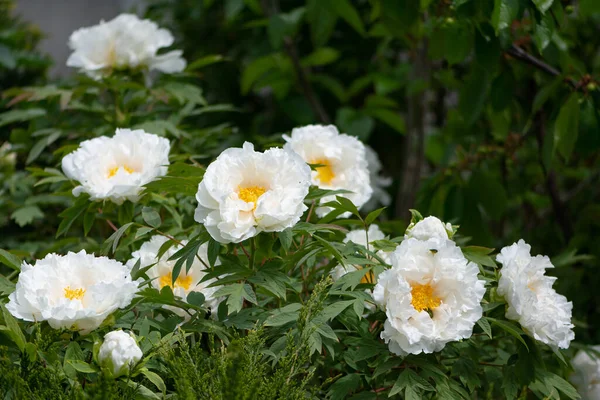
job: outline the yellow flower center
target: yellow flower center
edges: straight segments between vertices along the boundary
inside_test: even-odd
[[[68,286],[64,288],[64,297],[70,300],[81,300],[85,294],[86,290],[82,288],[75,289],[71,289],[70,286]]]
[[[330,161],[327,159],[319,159],[312,162],[311,164],[317,164],[324,165],[316,168],[317,174],[317,179],[323,184],[330,184],[333,179],[335,178],[335,174],[331,165]]]
[[[432,310],[438,307],[441,303],[441,299],[433,294],[433,288],[430,284],[420,285],[416,284],[412,286],[411,292],[412,298],[411,303],[416,310],[420,312],[424,310]]]
[[[118,170],[122,168],[123,170],[129,174],[133,173],[134,171],[133,169],[126,165],[122,165],[124,166],[117,166],[110,169],[109,168],[108,174],[108,178],[112,178],[113,177],[117,174]]]
[[[170,286],[172,289],[177,287],[181,287],[185,290],[189,290],[192,283],[192,276],[189,275],[185,276],[178,276],[173,286],[172,272],[168,272],[170,273],[164,275],[159,278],[159,285],[161,289],[165,286]]]
[[[253,211],[256,207],[258,198],[263,195],[266,191],[265,187],[257,186],[249,186],[251,187],[239,188],[238,194],[239,198],[245,202],[250,203],[250,202],[254,203]]]

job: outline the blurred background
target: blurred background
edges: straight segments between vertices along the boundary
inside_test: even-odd
[[[394,236],[402,233],[412,207],[460,225],[461,242],[499,248],[522,238],[532,245],[534,254],[549,254],[557,268],[552,273],[560,277],[557,290],[573,300],[577,340],[599,344],[600,274],[598,270],[600,227],[600,95],[598,82],[600,65],[600,0],[343,0],[142,0],[132,1],[36,0],[0,1],[0,84],[1,88],[67,81],[76,73],[64,66],[69,53],[67,40],[72,31],[129,10],[152,19],[172,31],[188,62],[214,55],[222,56],[219,62],[189,73],[210,104],[232,104],[242,112],[210,117],[212,125],[222,122],[234,127],[236,134],[226,145],[238,145],[247,138],[263,146],[281,143],[281,135],[296,126],[314,123],[333,123],[342,131],[358,137],[374,149],[382,162],[382,174],[393,179],[387,190],[390,199],[381,228]],[[28,221],[18,221],[20,203],[5,194],[0,203],[0,246],[13,244],[24,228],[33,231],[44,219],[37,214]],[[25,168],[28,150],[15,153],[0,149],[0,157],[17,169]],[[0,139],[8,139],[10,131],[3,126]],[[11,192],[5,180],[3,194]],[[40,208],[41,216],[53,207]]]

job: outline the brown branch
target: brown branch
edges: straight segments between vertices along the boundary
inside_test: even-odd
[[[331,119],[317,96],[310,81],[306,70],[301,64],[297,49],[292,38],[286,36],[283,41],[285,50],[291,60],[299,82],[305,97],[320,121],[325,124],[331,123]],[[261,0],[261,6],[265,14],[268,18],[277,13],[279,8],[277,0],[274,0],[269,7],[268,0]]]
[[[514,58],[522,61],[529,64],[546,73],[553,76],[561,76],[562,74],[560,71],[541,60],[528,53],[517,45],[513,44],[506,52]],[[565,76],[565,82],[575,89],[579,89],[579,87],[575,81],[571,78]]]

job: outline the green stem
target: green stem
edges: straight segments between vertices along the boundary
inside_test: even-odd
[[[250,239],[251,247],[251,252],[249,260],[249,265],[250,269],[254,270],[255,261],[256,247],[255,239],[254,237]]]

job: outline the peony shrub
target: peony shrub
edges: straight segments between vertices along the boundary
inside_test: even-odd
[[[237,111],[226,105],[208,105],[199,88],[184,70],[187,64],[179,50],[158,54],[158,50],[173,44],[173,35],[153,22],[124,14],[110,21],[74,32],[68,45],[74,50],[68,62],[83,74],[72,86],[22,89],[15,104],[27,111],[29,102],[50,110],[58,105],[60,112],[29,124],[29,130],[56,129],[56,151],[48,151],[30,172],[40,192],[58,198],[59,214],[47,216],[53,244],[38,252],[0,251],[0,262],[13,271],[2,277],[0,343],[3,376],[0,385],[4,397],[27,398],[39,391],[39,384],[73,398],[290,398],[373,399],[386,397],[460,399],[485,398],[579,398],[569,379],[584,393],[597,393],[598,364],[594,352],[573,354],[572,304],[552,287],[555,279],[545,273],[553,265],[547,256],[530,256],[531,247],[521,240],[500,250],[478,246],[478,238],[463,237],[459,226],[413,210],[410,224],[391,223],[377,204],[390,205],[389,184],[375,152],[358,139],[329,124],[297,127],[271,141],[245,141],[230,125],[201,126],[203,113]]]

